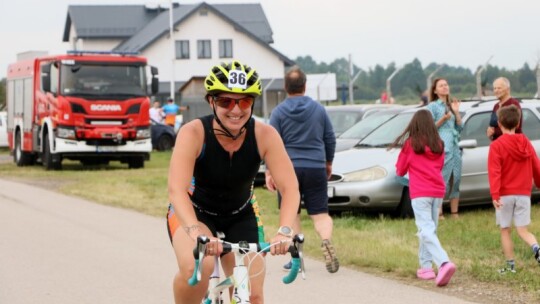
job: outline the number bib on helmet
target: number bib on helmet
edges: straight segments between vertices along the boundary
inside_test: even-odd
[[[237,88],[246,89],[247,85],[247,79],[246,74],[244,71],[238,70],[231,70],[229,73],[228,83],[228,87],[231,88]]]

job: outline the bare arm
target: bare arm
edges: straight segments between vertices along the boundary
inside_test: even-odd
[[[265,161],[268,169],[268,176],[271,171],[271,177],[275,186],[282,196],[280,212],[280,226],[287,226],[292,227],[299,207],[300,200],[300,196],[298,187],[298,183],[292,163],[286,151],[281,138],[277,132],[273,127],[261,123],[257,123],[256,128],[256,135],[259,149],[261,156]],[[276,235],[271,241],[284,239],[282,235]]]
[[[200,154],[204,136],[202,123],[198,120],[194,120],[180,129],[176,141],[175,148],[173,151],[170,162],[168,184],[169,200],[175,209],[175,213],[181,225],[191,238],[195,239],[200,232],[197,228],[198,222],[188,193],[191,183],[196,158]]]

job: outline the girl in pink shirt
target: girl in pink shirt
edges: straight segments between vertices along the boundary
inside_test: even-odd
[[[396,165],[396,174],[401,177],[409,173],[409,190],[416,223],[418,229],[419,245],[419,259],[420,267],[417,271],[417,277],[426,280],[435,279],[436,286],[443,286],[447,285],[456,269],[455,265],[450,261],[446,252],[442,247],[437,236],[438,216],[438,211],[445,193],[445,184],[442,174],[442,169],[444,165],[444,144],[440,137],[430,112],[426,110],[418,110],[404,132],[399,136],[389,148],[402,146]],[[436,276],[433,267],[433,262],[439,268]]]

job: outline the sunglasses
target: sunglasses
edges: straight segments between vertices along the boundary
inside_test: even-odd
[[[254,98],[250,96],[245,97],[236,99],[234,98],[225,97],[217,96],[213,96],[213,99],[216,105],[222,108],[224,108],[228,110],[233,110],[234,106],[238,105],[241,110],[245,110],[250,109],[254,102]]]

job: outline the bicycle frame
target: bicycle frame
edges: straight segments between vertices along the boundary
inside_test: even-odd
[[[245,255],[250,252],[259,254],[263,252],[270,252],[270,247],[275,244],[263,243],[249,243],[245,242],[235,243],[222,242],[223,248],[223,253],[234,252],[235,261],[235,265],[232,276],[224,279],[220,281],[219,262],[220,258],[214,255],[215,263],[214,270],[210,278],[207,295],[202,304],[220,304],[224,302],[221,297],[224,289],[234,286],[234,290],[231,299],[231,304],[243,304],[250,303],[249,299],[250,295],[248,265],[245,265],[244,260]],[[302,274],[303,279],[305,279],[305,270],[303,260],[303,248],[304,236],[300,234],[293,237],[293,242],[289,248],[289,252],[292,258],[292,267],[290,273],[283,278],[283,283],[288,284],[292,282],[296,279],[299,269]],[[206,244],[210,241],[208,237],[204,236],[199,236],[197,240],[197,245],[194,250],[195,264],[195,269],[193,275],[188,282],[190,286],[196,285],[201,279],[202,260],[205,256]]]

